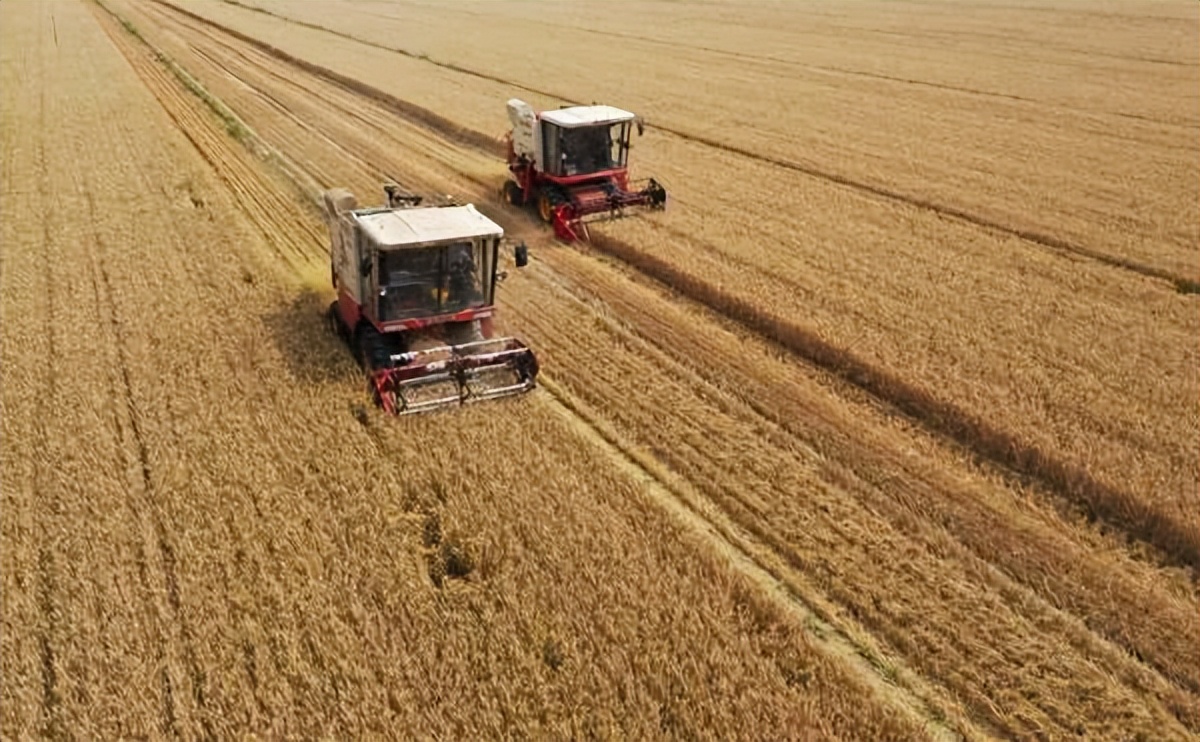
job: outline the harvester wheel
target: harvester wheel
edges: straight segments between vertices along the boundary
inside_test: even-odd
[[[338,307],[338,300],[331,303],[327,312],[327,319],[331,331],[340,338],[345,339],[347,334],[339,314]]]
[[[378,369],[386,367],[388,354],[382,337],[376,329],[367,324],[360,327],[356,335],[356,353],[364,371],[370,373]]]
[[[542,190],[539,194],[537,203],[539,216],[545,223],[549,224],[553,221],[555,209],[557,205],[556,200],[551,191],[547,190]]]
[[[520,186],[515,181],[509,180],[505,182],[503,190],[505,200],[511,205],[522,208],[525,204],[525,198],[524,193]]]

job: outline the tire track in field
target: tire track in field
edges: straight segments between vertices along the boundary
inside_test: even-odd
[[[126,322],[122,319],[107,261],[106,241],[96,225],[104,223],[93,192],[77,170],[72,172],[76,188],[85,198],[91,235],[84,243],[94,280],[98,276],[97,292],[102,298],[101,305],[116,354],[122,415],[115,408],[113,413],[119,437],[139,472],[126,494],[126,504],[142,536],[138,557],[143,585],[151,596],[158,592],[152,588],[148,573],[147,556],[153,553],[165,591],[167,612],[153,599],[158,614],[179,630],[177,637],[165,626],[160,628],[160,678],[165,730],[176,737],[181,733],[181,707],[178,694],[188,693],[205,738],[216,739],[217,735],[208,714],[204,672],[196,655],[194,633],[182,605],[177,556],[157,501],[160,493],[155,485],[149,447],[131,377]],[[173,640],[177,644],[190,689],[177,688],[169,670],[173,653],[168,647]],[[121,40],[93,5],[88,5],[92,17],[117,48],[122,51]],[[136,149],[123,130],[122,137],[127,144]]]
[[[102,323],[110,338],[117,354],[115,393],[118,398],[112,410],[112,421],[125,456],[136,462],[140,475],[140,486],[130,481],[125,494],[125,504],[140,537],[137,552],[139,576],[148,606],[153,611],[159,611],[154,595],[157,591],[150,576],[150,555],[157,550],[163,573],[162,578],[173,609],[177,613],[178,588],[174,570],[174,555],[167,544],[157,510],[148,494],[152,488],[150,464],[144,436],[139,425],[137,407],[133,397],[121,325],[112,299],[113,293],[110,277],[101,260],[97,258],[93,245],[89,243],[86,249],[98,309],[103,313]],[[166,647],[168,639],[161,627],[157,627],[159,645],[157,658],[162,709],[161,732],[178,737],[181,733],[176,689],[171,678]],[[77,183],[77,187],[87,194],[89,216],[94,222],[96,215],[93,195],[85,187]],[[152,523],[148,533],[146,520],[149,512]]]
[[[45,475],[46,465],[34,465],[34,501],[39,507],[43,528],[42,541],[37,550],[34,595],[42,623],[36,630],[41,678],[42,732],[51,738],[62,738],[66,733],[57,657],[53,641],[58,611],[55,599],[58,588],[56,581],[51,528],[45,523],[46,509],[55,514],[61,507],[54,488],[48,486]],[[56,396],[56,369],[57,349],[53,309],[57,305],[52,272],[55,264],[48,251],[55,243],[51,230],[51,219],[43,217],[42,221],[41,270],[43,284],[42,333],[46,340],[47,355],[44,360],[42,399],[53,401]],[[39,203],[47,207],[54,202],[47,164],[45,140],[44,136],[38,138]],[[38,447],[43,453],[51,451],[46,418],[40,415],[36,417],[35,430],[40,443]],[[44,131],[48,130],[46,107],[46,84],[39,91],[39,127]],[[39,52],[43,41],[39,36]]]
[[[95,244],[86,240],[83,245],[92,289],[92,299],[97,312],[98,330],[107,330],[108,344],[119,358],[122,350],[120,337],[116,330],[118,322],[107,277],[96,255]],[[127,367],[123,361],[113,365],[110,358],[106,358],[109,366],[109,381],[114,401],[108,407],[111,413],[111,425],[118,441],[118,452],[122,457],[122,464],[127,465],[134,458],[130,451],[128,427],[120,415],[121,409],[129,410],[130,394]],[[145,534],[142,505],[134,500],[134,487],[130,486],[125,491],[124,502],[132,523],[136,524],[140,538],[137,546],[136,561],[146,609],[154,613],[157,609],[147,556],[150,552]],[[167,668],[166,639],[157,623],[154,628],[158,638],[159,685],[162,716],[160,727],[162,733],[177,737],[181,735],[174,690]],[[75,172],[73,180],[77,193],[86,193],[90,218],[94,219],[95,209],[92,196]],[[147,476],[147,459],[139,457],[144,481]]]
[[[125,503],[140,522],[144,522],[149,512],[150,537],[140,548],[143,554],[142,564],[145,569],[144,555],[147,547],[156,552],[161,569],[171,620],[178,628],[183,663],[188,677],[191,699],[206,739],[218,739],[208,715],[208,705],[205,690],[205,674],[196,655],[194,633],[182,605],[178,573],[178,559],[160,511],[156,504],[159,492],[154,483],[146,439],[138,420],[138,406],[134,400],[129,373],[129,363],[124,350],[125,340],[119,335],[121,324],[111,300],[112,290],[108,272],[100,261],[100,272],[109,304],[111,330],[117,339],[121,384],[125,407],[141,477],[141,487],[132,487]],[[162,688],[167,726],[178,736],[180,725],[176,690],[165,667],[161,670]],[[149,589],[148,576],[143,571],[143,581]],[[123,426],[121,432],[124,440],[126,434]]]
[[[954,206],[853,178],[797,161],[760,153],[710,137],[659,124],[647,124],[648,128],[660,130],[681,139],[824,181],[882,200],[901,204],[945,218],[950,218],[990,232],[1003,234],[1046,249],[1095,261],[1104,265],[1170,283],[1178,290],[1190,293],[1200,291],[1200,282],[1190,277],[1036,230],[1013,226]],[[407,109],[410,115],[443,129],[445,134],[464,144],[492,149],[497,147],[496,138],[458,125],[439,115],[336,72],[295,57],[280,49],[178,6],[167,0],[152,1],[260,48],[270,54],[328,79],[337,81],[380,101],[388,100],[398,110]],[[373,42],[315,24],[293,19],[231,0],[220,1],[248,11],[261,13],[285,22],[333,35],[363,45],[397,54],[465,75],[578,105],[582,103],[556,93],[405,50]],[[908,80],[896,77],[891,79],[904,82]],[[923,83],[940,88],[938,83]],[[1147,118],[1131,113],[1132,118]]]
[[[774,602],[806,628],[806,636],[823,651],[840,659],[851,673],[900,712],[913,719],[937,740],[959,740],[965,737],[945,720],[933,693],[921,676],[903,667],[892,665],[886,672],[878,666],[880,654],[876,647],[862,638],[855,638],[834,623],[829,612],[806,601],[801,588],[786,574],[790,568],[772,546],[748,532],[713,505],[704,506],[701,494],[687,492],[687,483],[668,482],[660,466],[633,450],[598,416],[581,407],[581,403],[548,378],[543,380],[548,396],[545,401],[551,409],[588,442],[602,449],[616,466],[644,486],[652,500],[708,543],[713,550],[732,563],[736,570],[770,596],[776,596]],[[984,733],[972,728],[972,736],[1000,738],[994,729]],[[171,80],[159,79],[159,83],[171,84]]]
[[[46,625],[37,631],[42,685],[42,709],[45,720],[41,730],[48,738],[63,739],[66,734],[62,711],[62,695],[59,689],[56,654],[52,645],[51,636],[54,632],[54,621],[57,613],[54,596],[58,589],[54,577],[54,560],[49,546],[43,545],[37,549],[36,591],[36,603]]]
[[[1168,563],[1200,569],[1200,534],[1182,524],[1152,501],[1095,478],[1083,468],[1022,440],[1016,435],[935,396],[886,369],[879,368],[848,350],[823,339],[815,332],[624,241],[597,234],[591,245],[687,298],[711,308],[749,330],[874,397],[898,413],[1020,478],[1029,476],[1047,486],[1091,520],[1103,522],[1156,549]],[[362,83],[293,56],[257,40],[159,0],[153,0],[208,27],[222,31],[282,61],[377,102],[409,120],[455,142],[495,155],[499,146],[494,138],[449,122],[442,117]],[[498,207],[502,202],[489,190],[489,200]],[[414,118],[408,115],[414,107],[419,113]]]

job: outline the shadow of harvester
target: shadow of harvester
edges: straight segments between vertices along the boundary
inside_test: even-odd
[[[317,385],[337,385],[352,389],[361,379],[361,372],[346,344],[331,330],[327,317],[329,300],[315,290],[305,289],[286,306],[262,317],[268,334],[284,360],[286,369],[293,382]]]

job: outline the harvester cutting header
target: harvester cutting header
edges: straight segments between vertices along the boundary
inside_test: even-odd
[[[643,124],[633,113],[607,105],[569,107],[535,113],[526,102],[511,98],[506,104],[512,128],[506,138],[508,167],[513,178],[505,183],[505,196],[509,203],[518,206],[534,205],[542,221],[553,225],[557,237],[569,241],[587,239],[586,217],[599,214],[618,215],[627,207],[664,208],[667,197],[665,189],[653,178],[634,184],[629,182],[627,162],[632,129],[636,126],[640,136]]]
[[[504,230],[470,205],[421,206],[422,198],[388,183],[386,207],[358,208],[354,195],[343,189],[325,191],[323,201],[331,237],[331,275],[337,298],[328,309],[332,328],[349,343],[368,376],[370,392],[387,413],[405,414],[521,393],[534,388],[539,365],[532,351],[518,339],[493,337],[495,287],[504,274],[498,273]],[[529,260],[523,243],[514,248],[515,264],[522,268]]]

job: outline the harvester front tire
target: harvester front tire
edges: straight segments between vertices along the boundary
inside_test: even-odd
[[[327,313],[327,320],[331,332],[342,340],[346,339],[348,334],[340,317],[338,302],[336,300],[330,304]]]
[[[555,209],[557,205],[554,198],[549,190],[544,190],[539,193],[537,205],[538,215],[544,223],[549,224],[553,223]]]
[[[509,180],[505,182],[503,190],[505,200],[511,205],[517,207],[523,207],[525,204],[525,198],[524,193],[520,186],[515,181]]]
[[[368,324],[364,324],[356,334],[356,354],[364,371],[370,373],[386,366],[387,358],[387,351],[381,334]]]

